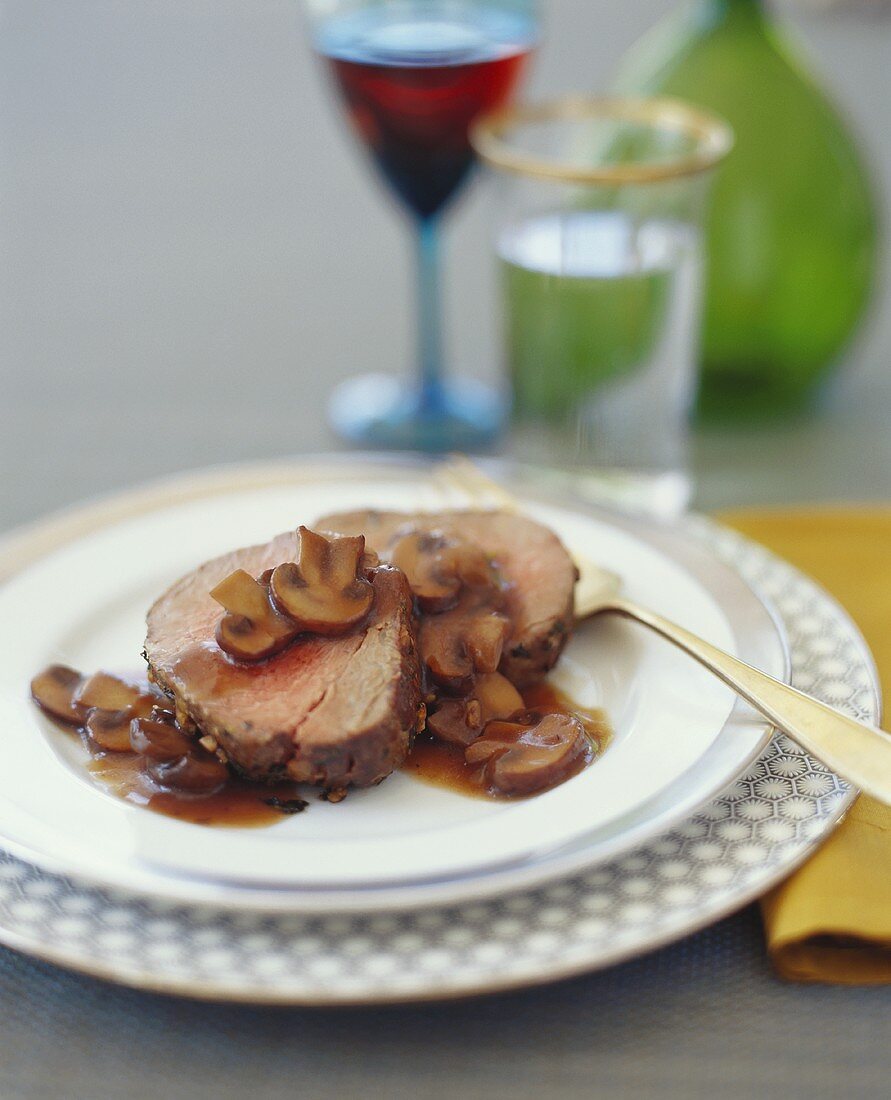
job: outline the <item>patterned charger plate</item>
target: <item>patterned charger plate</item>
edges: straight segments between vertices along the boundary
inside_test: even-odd
[[[208,999],[289,1004],[369,1003],[457,997],[552,980],[612,964],[687,934],[744,905],[789,874],[836,825],[856,793],[786,737],[778,734],[747,772],[680,826],[617,858],[539,888],[514,892],[480,903],[376,914],[280,915],[182,905],[144,895],[100,888],[49,873],[0,851],[0,942],[68,967],[135,986]],[[864,640],[843,610],[807,578],[760,547],[702,518],[692,517],[682,526],[776,604],[789,639],[794,685],[864,721],[879,721],[877,675]],[[98,524],[164,501],[231,488],[235,478],[254,485],[299,477],[297,466],[219,472],[148,489],[60,518],[6,542],[0,553],[2,565],[12,568]]]

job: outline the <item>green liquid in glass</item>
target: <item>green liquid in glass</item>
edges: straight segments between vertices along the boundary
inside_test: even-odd
[[[618,212],[577,211],[533,218],[507,230],[499,245],[506,310],[506,347],[513,388],[513,421],[577,432],[582,421],[595,422],[602,416],[611,459],[628,443],[627,461],[633,462],[649,445],[636,446],[633,439],[649,432],[648,420],[657,436],[666,406],[682,415],[689,400],[692,378],[698,263],[695,241],[687,227],[652,221],[639,224]],[[651,458],[655,465],[673,446],[653,446]]]

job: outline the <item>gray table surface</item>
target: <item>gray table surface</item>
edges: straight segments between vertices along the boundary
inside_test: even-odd
[[[0,0],[0,473],[0,531],[90,496],[181,469],[233,460],[293,455],[337,446],[323,418],[325,395],[335,381],[362,367],[408,368],[410,287],[404,229],[348,139],[306,50],[295,4],[281,0]],[[753,1096],[819,1097],[888,1095],[890,990],[792,986],[775,980],[765,959],[757,913],[751,909],[654,956],[584,979],[487,1000],[432,1007],[318,1012],[202,1006],[131,992],[59,971],[0,949],[0,1097],[307,1096]],[[891,292],[885,283],[861,338],[818,411],[794,423],[698,432],[693,440],[698,504],[703,507],[819,500],[891,499]],[[787,9],[865,145],[889,214],[891,144],[887,133],[891,23],[866,2],[846,17],[821,15],[803,0]],[[661,0],[549,0],[549,33],[531,84],[535,94],[604,86],[617,55],[667,7]],[[492,377],[497,357],[487,245],[490,197],[483,183],[456,210],[449,239],[448,335],[453,361],[467,373]]]

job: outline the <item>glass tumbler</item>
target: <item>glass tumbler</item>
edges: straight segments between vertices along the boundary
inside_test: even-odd
[[[641,491],[669,512],[689,497],[686,454],[689,415],[694,401],[702,282],[701,233],[710,173],[732,146],[732,130],[720,119],[679,101],[660,99],[566,99],[547,104],[507,109],[482,119],[472,131],[476,151],[498,174],[496,247],[503,297],[505,354],[512,392],[512,453],[527,460],[605,474],[608,482]]]

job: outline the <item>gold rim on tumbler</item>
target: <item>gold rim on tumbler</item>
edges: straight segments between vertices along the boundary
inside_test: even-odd
[[[485,116],[472,127],[471,140],[477,153],[488,164],[503,171],[557,181],[586,184],[648,183],[702,173],[716,166],[733,149],[734,137],[731,127],[718,116],[680,100],[668,98],[587,97],[570,96],[539,104],[515,106]],[[508,133],[523,125],[553,121],[582,121],[591,119],[623,121],[647,126],[670,133],[685,134],[697,143],[694,152],[664,160],[593,167],[578,166],[521,151],[504,139]]]

